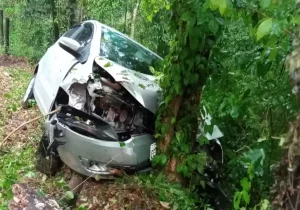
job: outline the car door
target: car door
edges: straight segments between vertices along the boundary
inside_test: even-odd
[[[93,36],[93,24],[89,23],[83,23],[83,24],[74,26],[61,37],[67,37],[75,40],[80,43],[81,47],[77,52],[82,53],[83,60],[82,58],[77,58],[59,46],[60,39],[52,46],[48,49],[46,53],[42,58],[39,63],[38,70],[35,81],[34,88],[33,92],[38,106],[43,115],[44,114],[48,113],[52,105],[55,98],[60,85],[64,79],[66,75],[79,61],[84,62],[87,58],[89,54],[88,52],[90,47],[87,47],[91,41]]]

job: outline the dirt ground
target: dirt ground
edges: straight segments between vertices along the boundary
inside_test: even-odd
[[[25,71],[31,72],[34,70],[25,59],[12,57],[13,56],[0,56],[0,84],[1,89],[0,94],[0,112],[1,122],[4,123],[1,127],[0,132],[0,140],[5,138],[8,134],[24,122],[25,122],[35,117],[39,116],[38,109],[35,107],[31,109],[25,110],[20,108],[15,112],[8,112],[6,105],[9,99],[4,95],[12,89],[12,79],[10,74],[7,69],[15,68],[19,68]],[[34,122],[23,127],[21,132],[17,132],[8,139],[6,146],[11,144],[20,146],[26,142],[27,138],[33,134],[37,133],[38,122]]]
[[[93,210],[110,209],[128,209],[145,210],[149,209],[153,210],[158,209],[167,209],[167,207],[161,203],[140,186],[136,184],[121,184],[113,181],[109,181],[102,180],[98,182],[92,179],[90,179],[83,184],[83,188],[78,196],[76,203],[76,210],[80,206],[82,207],[78,209],[89,209]],[[12,90],[17,83],[13,84],[11,76],[7,69],[17,68],[23,71],[33,72],[34,68],[26,61],[26,59],[9,56],[0,56],[0,135],[0,141],[3,141],[4,137],[9,133],[23,123],[40,115],[37,107],[33,107],[29,109],[18,108],[18,109],[12,112],[8,112],[6,105],[8,100],[5,94]],[[37,121],[26,126],[11,136],[5,144],[5,148],[8,149],[16,146],[19,147],[23,147],[28,141],[29,137],[37,136],[41,134],[41,127]],[[41,179],[34,179],[28,180],[28,184],[38,189]],[[63,175],[66,180],[70,179],[70,170],[65,167]],[[49,194],[55,195],[55,185],[49,190],[53,190]]]

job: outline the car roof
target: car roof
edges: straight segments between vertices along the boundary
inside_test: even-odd
[[[140,43],[136,41],[127,35],[119,31],[114,28],[111,27],[96,20],[88,20],[83,22],[89,22],[96,25],[101,25],[99,26],[104,27],[108,29],[125,37],[133,42],[138,45],[144,48],[152,53],[158,57],[162,60],[164,59],[156,53],[151,50]]]

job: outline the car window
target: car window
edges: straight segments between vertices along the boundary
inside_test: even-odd
[[[76,40],[81,46],[81,47],[79,51],[85,47],[91,40],[93,35],[93,25],[89,23],[83,23],[85,24],[75,26],[73,27],[63,35],[63,37],[67,37]]]
[[[149,70],[149,66],[155,66],[160,63],[161,59],[151,51],[137,44],[124,36],[109,29],[102,26],[102,31],[100,49],[100,55],[125,67],[145,74],[152,75],[151,71]]]
[[[80,43],[82,46],[83,47],[91,41],[93,33],[93,26],[90,24],[87,23],[83,25],[82,26],[79,30],[79,32],[74,34],[72,38]]]
[[[64,37],[66,37],[71,38],[72,36],[76,31],[77,30],[80,28],[80,25],[77,25],[73,27],[68,30],[63,36]]]

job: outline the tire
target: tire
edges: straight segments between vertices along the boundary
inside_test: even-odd
[[[43,136],[41,138],[38,148],[36,152],[36,169],[42,173],[47,175],[50,176],[54,176],[59,170],[62,165],[62,163],[60,159],[54,155],[47,155],[46,150],[46,149],[48,145],[48,138],[44,133]]]
[[[29,84],[28,85],[27,89],[24,96],[22,100],[22,106],[24,109],[28,108],[28,104],[29,100],[34,98],[33,91],[34,84],[35,80],[35,75],[31,80]]]

